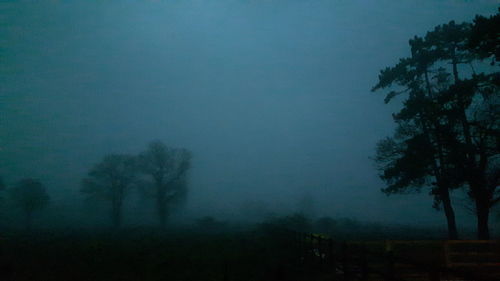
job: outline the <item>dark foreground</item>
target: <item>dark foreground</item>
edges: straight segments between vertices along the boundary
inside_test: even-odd
[[[47,233],[7,235],[1,238],[0,259],[0,280],[104,280],[108,281],[117,280],[190,280],[289,280],[298,276],[293,262],[293,250],[286,238],[280,238],[280,234],[263,231],[253,231],[225,234],[187,233],[167,233],[155,231],[140,231],[124,230],[117,232],[83,233]]]
[[[116,231],[20,233],[6,234],[0,238],[0,281],[17,280],[107,280],[139,280],[143,281],[164,280],[190,280],[250,281],[283,280],[293,281],[334,280],[393,280],[432,280],[500,280],[500,244],[495,241],[390,240],[339,242],[321,235],[300,233],[272,227],[263,227],[255,230],[220,232],[182,231],[165,231],[138,229],[127,229]]]

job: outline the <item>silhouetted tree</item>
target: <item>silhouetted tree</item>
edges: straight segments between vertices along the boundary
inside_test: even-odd
[[[499,167],[500,151],[500,73],[497,68],[493,68],[497,71],[476,74],[474,69],[472,78],[464,79],[458,78],[458,71],[454,71],[456,86],[453,90],[466,97],[460,99],[458,104],[460,108],[463,135],[466,145],[462,148],[466,158],[466,175],[469,188],[468,192],[470,197],[474,200],[478,222],[478,238],[483,239],[489,239],[488,219],[491,208],[500,201],[500,171]],[[493,67],[500,58],[500,8],[498,13],[489,17],[475,16],[470,35],[466,42],[468,48],[476,60],[490,60]],[[455,70],[457,65],[465,62],[456,59],[452,60]]]
[[[141,153],[139,157],[140,161],[140,168],[143,173],[149,177],[153,184],[154,188],[154,195],[156,203],[156,209],[159,220],[160,226],[164,227],[171,208],[179,204],[185,199],[187,191],[187,173],[190,167],[191,159],[191,153],[185,149],[176,149],[168,147],[163,143],[159,141],[155,141],[150,144],[145,152]]]
[[[388,187],[382,190],[387,194],[404,193],[414,190],[419,191],[422,186],[434,186],[430,189],[434,199],[434,208],[443,205],[448,224],[449,239],[454,239],[458,236],[454,212],[450,199],[449,190],[460,186],[460,181],[452,181],[455,167],[447,156],[446,146],[445,142],[454,142],[453,136],[448,133],[449,128],[447,120],[440,120],[440,104],[434,100],[435,89],[447,82],[446,78],[443,74],[432,81],[429,75],[430,67],[437,59],[438,55],[435,51],[431,51],[422,38],[416,37],[410,41],[412,56],[401,60],[396,66],[383,70],[379,76],[379,82],[372,90],[397,87],[398,91],[392,91],[387,94],[385,102],[389,102],[397,95],[408,93],[403,109],[392,117],[398,126],[393,137],[384,139],[377,144],[376,161],[381,171],[381,178],[388,183]]]
[[[10,198],[16,206],[20,208],[24,212],[25,218],[25,225],[28,230],[31,226],[34,213],[44,208],[49,202],[49,196],[46,191],[45,188],[39,180],[28,178],[20,180],[14,187],[9,189]]]
[[[488,214],[491,207],[500,199],[495,196],[498,184],[486,180],[490,160],[498,155],[499,117],[498,85],[500,80],[498,72],[485,70],[478,74],[473,66],[480,65],[483,59],[488,57],[479,38],[490,38],[483,35],[475,36],[476,29],[485,30],[477,27],[478,22],[485,26],[485,18],[477,17],[473,25],[467,23],[457,24],[453,21],[448,24],[438,26],[423,38],[416,37],[410,41],[411,57],[402,59],[396,66],[381,71],[379,82],[373,89],[393,88],[385,98],[386,103],[399,94],[406,93],[407,97],[400,112],[394,115],[394,119],[398,126],[394,136],[378,143],[376,160],[381,170],[381,176],[389,185],[383,192],[390,193],[406,192],[409,188],[430,185],[437,206],[442,203],[448,222],[449,235],[451,239],[456,238],[455,216],[450,201],[449,190],[463,185],[467,187],[469,196],[474,200],[478,219],[478,238],[485,239],[489,238],[488,223]],[[464,71],[461,78],[458,71],[464,66],[471,67],[470,71]],[[498,20],[495,16],[488,20]],[[493,50],[489,44],[487,50]]]
[[[456,155],[462,155],[460,164],[463,168],[463,176],[468,188],[468,194],[475,204],[477,218],[478,239],[489,239],[489,214],[491,209],[500,199],[497,188],[500,186],[498,181],[492,182],[488,180],[493,160],[499,156],[500,152],[498,144],[500,135],[500,74],[497,68],[486,68],[483,60],[488,58],[488,52],[475,46],[484,46],[482,43],[493,47],[485,48],[498,50],[499,46],[498,34],[500,33],[500,26],[494,22],[498,23],[498,14],[488,19],[477,18],[466,32],[453,22],[436,28],[427,39],[432,42],[433,47],[441,52],[439,63],[451,65],[451,71],[454,82],[448,88],[441,91],[441,96],[445,98],[443,106],[449,108],[448,119],[455,121],[454,131],[460,143],[452,147]],[[478,25],[489,21],[493,22],[491,26],[497,37],[495,41],[487,42],[489,37],[484,35],[476,36],[481,29]],[[471,67],[470,74],[462,69],[466,66]],[[475,65],[479,65],[482,72],[476,73]],[[490,52],[489,57],[495,60],[494,54]],[[474,42],[477,38],[483,38],[478,41]]]
[[[122,215],[123,203],[126,196],[127,189],[134,183],[136,172],[136,160],[134,156],[119,154],[111,154],[106,156],[89,171],[87,177],[83,180],[82,185],[81,192],[87,195],[89,198],[110,200],[111,204],[111,217],[114,227],[120,227],[122,222]]]
[[[500,40],[499,36],[500,22],[500,8],[498,13],[489,17],[480,16],[476,16],[473,22],[471,34],[469,38],[467,47],[471,49],[481,59],[491,59],[491,65],[494,65],[500,61]]]

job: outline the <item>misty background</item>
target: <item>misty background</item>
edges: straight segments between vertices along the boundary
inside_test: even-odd
[[[193,152],[187,205],[177,214],[185,219],[209,215],[234,220],[303,210],[318,216],[326,215],[389,223],[445,226],[445,216],[435,211],[425,189],[419,194],[386,196],[379,191],[385,185],[378,177],[372,159],[376,142],[392,133],[394,126],[391,116],[397,109],[397,102],[385,106],[382,93],[371,93],[370,88],[376,83],[379,70],[395,63],[399,58],[409,55],[408,40],[448,21],[471,21],[476,14],[491,15],[498,9],[499,1],[410,0],[406,1],[309,0],[137,1],[9,1],[0,3],[0,173],[9,184],[23,177],[35,177],[44,182],[51,195],[53,205],[77,207],[85,203],[79,191],[81,180],[91,166],[108,153],[136,153],[144,149],[149,141],[158,139],[173,147],[185,147]],[[464,206],[456,211],[460,227],[472,225],[475,219]],[[466,197],[455,191],[453,198],[458,203]],[[133,210],[138,210],[141,201],[129,204]],[[492,226],[499,223],[492,217]]]

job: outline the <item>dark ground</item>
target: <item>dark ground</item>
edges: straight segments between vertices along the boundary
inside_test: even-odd
[[[311,258],[310,243],[298,242],[296,233],[274,224],[263,224],[257,227],[236,229],[209,226],[182,229],[126,228],[119,230],[94,229],[38,231],[7,231],[0,235],[0,281],[21,280],[50,281],[67,280],[94,280],[119,281],[137,280],[144,281],[167,280],[174,281],[178,280],[195,281],[209,280],[232,281],[251,281],[282,280],[293,281],[334,280],[339,273],[325,262],[318,262],[317,258]],[[443,263],[441,240],[427,240],[430,233],[413,232],[400,230],[387,233],[352,231],[329,236],[339,241],[348,240],[357,242],[350,242],[349,252],[356,254],[353,247],[361,242],[369,252],[384,253],[386,237],[397,240],[404,238],[403,232],[408,234],[405,240],[412,242],[394,246],[395,255],[409,257],[436,265]],[[378,256],[368,256],[368,262],[385,268],[384,262]],[[341,249],[335,248],[336,253],[342,253]],[[415,235],[423,238],[413,240]]]
[[[252,231],[221,234],[194,232],[162,232],[154,230],[125,230],[118,231],[82,232],[63,233],[59,232],[48,233],[10,234],[2,237],[0,252],[1,275],[0,280],[108,280],[190,280],[299,280],[301,275],[289,239],[278,232],[268,231]]]

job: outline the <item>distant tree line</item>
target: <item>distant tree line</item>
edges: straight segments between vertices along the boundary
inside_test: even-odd
[[[35,214],[45,208],[50,203],[50,197],[47,192],[45,186],[38,179],[26,178],[20,180],[11,186],[9,187],[5,184],[2,178],[0,178],[0,191],[7,191],[7,198],[0,197],[0,200],[9,199],[13,205],[15,207],[22,212],[26,229],[30,229],[32,225]]]
[[[347,240],[375,240],[391,238],[392,239],[439,239],[443,234],[441,230],[431,227],[403,225],[361,221],[352,218],[342,217],[332,217],[326,216],[315,218],[307,216],[302,213],[295,213],[291,214],[271,217],[259,224],[261,230],[272,233],[274,232],[281,233],[285,229],[299,232],[312,233],[319,235],[325,238],[333,238],[338,241]]]
[[[385,98],[387,104],[396,98],[403,99],[401,110],[392,116],[397,126],[393,136],[382,140],[377,144],[375,161],[378,165],[381,177],[388,185],[382,191],[388,194],[403,193],[420,190],[427,186],[434,200],[434,207],[444,209],[448,225],[448,234],[450,239],[457,239],[458,235],[455,214],[450,194],[452,190],[463,188],[473,203],[477,220],[477,238],[482,239],[489,239],[490,235],[488,223],[491,209],[500,201],[500,98],[499,90],[500,76],[498,65],[500,58],[500,12],[490,17],[476,16],[472,23],[467,22],[458,24],[453,21],[436,27],[423,37],[416,36],[409,41],[411,55],[402,59],[395,65],[382,70],[377,83],[371,91],[390,89]]]
[[[111,154],[104,156],[102,160],[94,165],[83,180],[81,192],[91,199],[103,199],[109,201],[111,219],[115,227],[120,227],[122,223],[123,203],[130,189],[135,187],[153,196],[155,200],[155,207],[160,226],[164,227],[171,209],[185,199],[187,192],[187,174],[191,164],[191,153],[185,149],[172,148],[159,141],[153,141],[145,151],[137,155],[119,154]]]

